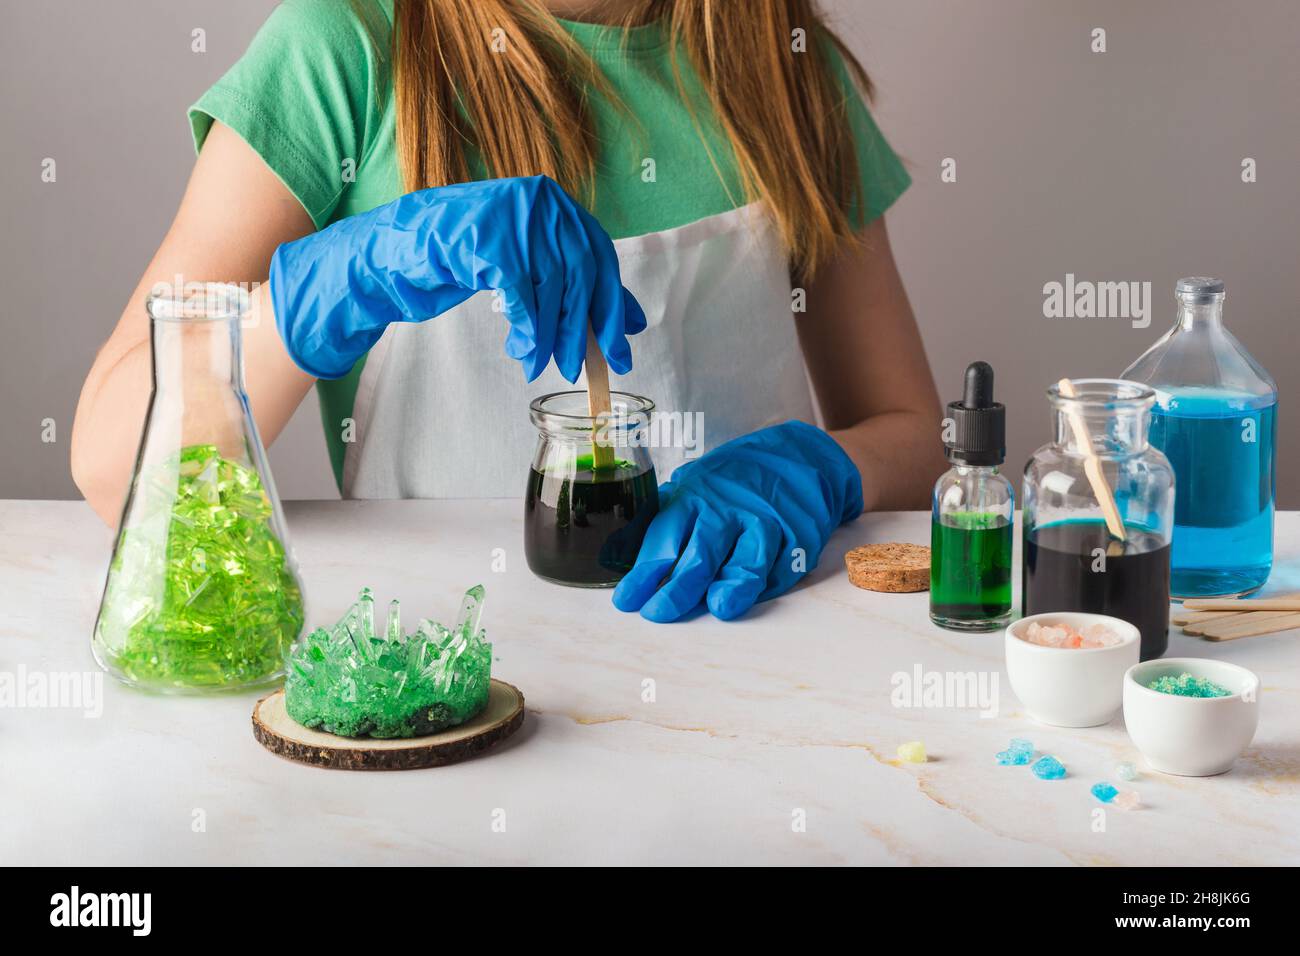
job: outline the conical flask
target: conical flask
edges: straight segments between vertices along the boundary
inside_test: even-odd
[[[271,683],[282,677],[285,654],[303,627],[304,602],[280,504],[244,389],[240,326],[249,306],[249,294],[231,285],[207,284],[148,298],[154,387],[93,636],[94,655],[103,668],[122,682],[162,692],[197,693],[253,688]]]
[[[1278,397],[1276,383],[1223,324],[1224,282],[1215,278],[1191,277],[1178,280],[1175,292],[1179,309],[1174,327],[1124,371],[1123,378],[1151,385],[1156,394],[1150,434],[1152,444],[1161,449],[1173,465],[1177,483],[1171,585],[1175,598],[1240,595],[1255,591],[1266,582],[1272,568],[1276,475],[1275,447]]]

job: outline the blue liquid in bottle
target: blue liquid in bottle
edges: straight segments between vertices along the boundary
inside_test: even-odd
[[[1205,388],[1189,388],[1173,393],[1160,393],[1152,413],[1151,442],[1169,458],[1176,475],[1175,519],[1170,591],[1180,597],[1249,593],[1261,587],[1268,578],[1272,567],[1275,473],[1276,401],[1264,396]]]
[[[1195,276],[1179,279],[1174,291],[1178,309],[1175,325],[1125,371],[1123,377],[1150,385],[1156,393],[1149,442],[1162,451],[1174,468],[1176,484],[1171,563],[1171,593],[1176,598],[1244,595],[1263,586],[1271,572],[1276,479],[1275,468],[1276,417],[1278,398],[1276,383],[1223,324],[1224,283],[1217,278]]]

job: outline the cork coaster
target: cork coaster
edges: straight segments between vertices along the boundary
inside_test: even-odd
[[[864,546],[852,549],[844,556],[850,582],[860,588],[881,592],[896,593],[925,591],[929,589],[931,554],[929,547],[905,543],[890,542]]]

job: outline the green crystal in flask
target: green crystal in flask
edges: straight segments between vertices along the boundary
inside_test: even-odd
[[[110,569],[95,635],[95,653],[106,668],[124,681],[160,690],[195,690],[251,687],[274,681],[282,672],[284,656],[303,626],[304,610],[300,587],[290,558],[275,528],[274,510],[256,470],[220,455],[214,445],[188,447],[140,473],[139,506],[133,521],[123,527]]]
[[[282,678],[285,655],[303,628],[304,602],[279,503],[243,385],[240,325],[249,307],[249,294],[233,286],[209,284],[148,298],[154,383],[136,464],[109,568],[92,643],[96,659],[110,674],[130,685],[170,693],[198,693],[260,687]]]

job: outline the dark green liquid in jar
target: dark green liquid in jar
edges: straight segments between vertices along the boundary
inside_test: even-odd
[[[598,587],[614,585],[632,568],[649,522],[658,511],[658,488],[653,465],[643,469],[619,459],[612,468],[593,470],[590,454],[577,457],[574,469],[542,470],[530,469],[525,504],[525,555],[530,569],[540,577],[562,585]]]
[[[1141,660],[1160,657],[1167,650],[1170,594],[1170,545],[1150,532],[1127,526],[1127,540],[1122,545],[1110,537],[1104,522],[1093,520],[1067,520],[1039,527],[1026,534],[1023,556],[1023,613],[1027,616],[1046,612],[1071,611],[1103,614],[1123,619],[1141,631]]]

